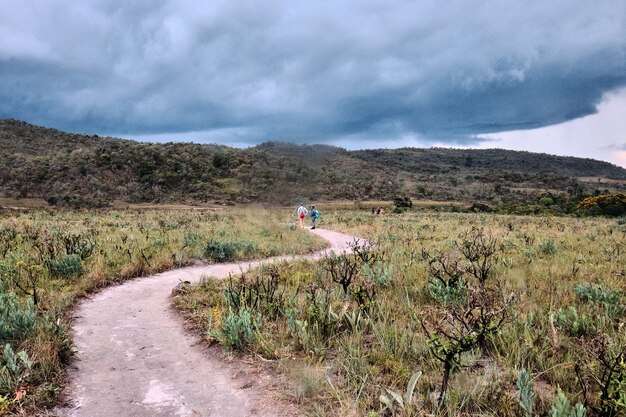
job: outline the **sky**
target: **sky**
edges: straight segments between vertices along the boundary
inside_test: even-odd
[[[393,0],[280,1],[276,0],[198,2],[187,0],[3,0],[0,4],[0,118],[12,118],[68,131],[156,141],[179,140],[245,146],[272,140],[300,143],[326,143],[353,149],[407,146],[497,147],[587,157],[609,161],[626,167],[626,65],[626,0],[477,1]]]

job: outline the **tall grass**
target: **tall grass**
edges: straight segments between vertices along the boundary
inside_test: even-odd
[[[104,286],[119,283],[128,279],[198,262],[217,262],[261,258],[284,254],[303,254],[325,246],[326,242],[290,224],[288,212],[278,211],[229,209],[221,211],[167,210],[135,211],[36,211],[25,213],[0,213],[0,350],[8,346],[4,355],[0,354],[0,410],[49,405],[60,388],[61,372],[71,353],[71,342],[69,334],[69,312],[77,299]]]
[[[297,369],[324,369],[324,374],[315,380],[323,386],[297,393],[297,399],[316,415],[355,415],[518,416],[528,412],[530,389],[533,393],[532,415],[544,416],[558,411],[582,415],[582,403],[588,416],[622,415],[626,370],[623,364],[626,346],[624,307],[626,298],[626,231],[613,219],[551,218],[473,214],[412,212],[375,217],[365,212],[324,213],[327,226],[371,239],[375,263],[353,258],[340,261],[330,258],[318,263],[281,264],[270,273],[278,276],[277,292],[284,294],[282,306],[270,316],[262,309],[257,309],[252,341],[241,347],[226,345],[282,363]],[[223,322],[215,319],[232,309],[232,301],[224,296],[224,283],[206,282],[176,302],[211,335],[223,330]],[[491,265],[464,252],[473,229],[484,231]],[[439,282],[430,260],[439,255],[447,268],[458,268],[463,285],[454,287]],[[470,346],[451,351],[454,340],[445,335],[469,319],[474,330],[462,334]],[[450,377],[442,400],[441,381],[446,369],[437,354],[454,351],[456,356],[450,363]],[[423,373],[416,382],[410,404],[390,393],[402,393],[418,370]],[[352,260],[357,264],[350,282],[330,270]],[[522,369],[526,372],[525,401],[520,403],[518,375]],[[261,270],[248,274],[247,283],[267,277],[270,272]],[[613,379],[602,379],[608,366],[613,366]],[[481,327],[480,309],[489,312],[484,317],[488,331]],[[449,319],[464,310],[458,321]],[[500,327],[491,320],[503,317]]]

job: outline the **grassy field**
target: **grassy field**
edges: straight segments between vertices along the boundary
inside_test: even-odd
[[[326,242],[294,226],[291,211],[277,211],[232,209],[215,211],[205,210],[154,210],[101,211],[10,211],[0,212],[0,350],[0,413],[24,411],[27,415],[34,407],[45,407],[53,402],[60,386],[63,367],[71,356],[71,342],[69,334],[69,313],[78,299],[100,288],[132,278],[198,262],[219,262],[261,258],[283,254],[304,254],[325,246]]]
[[[319,263],[303,262],[273,266],[222,283],[208,280],[185,296],[176,297],[176,305],[211,337],[227,348],[267,359],[292,379],[289,396],[315,416],[620,416],[626,414],[626,336],[624,328],[626,305],[626,219],[503,216],[479,214],[412,212],[375,217],[364,210],[323,213],[323,226],[367,237],[374,244],[357,246],[354,255],[328,257]]]

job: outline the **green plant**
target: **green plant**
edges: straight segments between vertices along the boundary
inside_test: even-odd
[[[385,265],[382,261],[375,261],[371,267],[368,263],[363,265],[362,269],[363,273],[368,280],[375,282],[379,285],[385,287],[391,285],[393,278],[393,267],[389,265]]]
[[[570,404],[570,402],[562,391],[559,389],[558,393],[555,399],[550,411],[548,415],[550,417],[586,417],[586,409],[582,404],[578,403],[573,407]]]
[[[23,303],[19,301],[13,292],[7,292],[1,280],[0,282],[0,341],[18,340],[22,340],[33,327],[35,323],[36,313],[34,306],[31,300]]]
[[[544,241],[539,244],[539,247],[542,253],[546,255],[553,255],[557,252],[557,248],[555,243],[553,239],[549,239]]]
[[[530,375],[526,369],[522,369],[518,374],[517,382],[517,386],[520,393],[520,397],[519,404],[524,412],[524,417],[533,417],[533,407],[536,395],[532,387]]]
[[[421,257],[427,261],[429,270],[429,278],[427,286],[427,290],[429,294],[437,303],[445,305],[450,303],[455,304],[464,303],[466,300],[466,282],[464,278],[465,273],[458,260],[450,258],[450,255],[439,253],[432,255],[423,249]]]
[[[27,353],[23,350],[16,354],[9,343],[4,346],[3,354],[2,367],[0,367],[0,396],[5,396],[11,394],[20,386],[28,381],[30,370],[32,365]]]
[[[387,388],[383,388],[383,391],[379,397],[379,400],[383,407],[382,412],[389,412],[395,416],[396,405],[404,412],[415,403],[414,392],[418,381],[422,375],[422,371],[416,371],[411,377],[407,384],[406,390],[404,394],[398,392]]]
[[[595,328],[590,318],[584,314],[579,315],[575,306],[570,306],[564,310],[562,308],[555,312],[550,312],[550,318],[556,326],[558,328],[571,336],[580,337],[595,333]]]
[[[6,396],[0,395],[0,416],[3,415],[8,412],[10,408],[13,403],[14,402],[7,397],[9,396]]]
[[[269,267],[266,271],[254,275],[252,279],[248,279],[248,274],[242,274],[235,280],[230,274],[227,281],[227,285],[224,289],[224,295],[229,306],[238,311],[242,308],[247,308],[252,311],[257,311],[271,318],[275,318],[283,313],[285,308],[285,288],[280,289],[279,281],[280,275],[276,268]]]
[[[427,286],[428,292],[432,299],[438,303],[443,305],[452,304],[462,304],[466,302],[467,298],[466,282],[462,278],[456,281],[455,285],[447,285],[441,280],[431,278]]]
[[[626,307],[622,302],[623,295],[621,291],[606,289],[601,286],[588,283],[582,283],[574,286],[574,291],[579,300],[585,302],[594,303],[602,305],[609,317],[614,318],[625,313]]]
[[[204,256],[209,259],[218,262],[230,261],[230,260],[234,259],[236,251],[236,246],[232,243],[229,242],[211,241],[206,246],[204,250]]]
[[[47,265],[51,275],[54,277],[70,278],[71,277],[79,276],[84,272],[80,254],[71,254],[69,255],[65,255],[58,258],[54,258],[49,261]]]
[[[242,350],[249,346],[254,341],[255,335],[255,329],[257,324],[248,308],[242,308],[238,311],[234,311],[231,307],[228,311],[222,322],[221,329],[214,334],[225,347],[238,350]]]

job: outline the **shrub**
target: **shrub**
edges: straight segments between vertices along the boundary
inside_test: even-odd
[[[571,336],[579,337],[588,335],[595,332],[595,329],[590,318],[586,314],[579,315],[577,310],[574,306],[570,306],[566,309],[560,309],[556,312],[551,312],[550,316],[556,327],[565,332]]]
[[[548,415],[550,417],[586,417],[586,409],[582,404],[578,403],[573,407],[570,404],[570,402],[565,395],[560,389],[557,396],[555,399],[550,411]]]
[[[255,336],[254,331],[256,324],[249,309],[245,308],[241,308],[239,311],[235,311],[231,308],[229,308],[228,314],[223,318],[221,330],[216,335],[223,345],[228,348],[242,350],[251,344],[254,340]]]
[[[388,286],[392,283],[393,275],[393,266],[385,266],[381,261],[376,261],[371,267],[367,263],[363,265],[363,272],[368,280],[375,282],[381,286]]]
[[[82,275],[83,267],[80,254],[72,254],[70,255],[66,255],[59,258],[52,259],[48,263],[48,269],[53,277],[57,277],[68,278]]]
[[[32,329],[35,323],[36,312],[32,300],[27,301],[25,304],[20,303],[14,293],[5,291],[3,283],[0,281],[0,341],[19,340],[23,339],[24,334]]]
[[[586,214],[595,215],[620,216],[626,214],[626,194],[620,193],[615,194],[603,194],[586,198],[579,203],[577,207],[579,210]]]
[[[254,242],[244,241],[231,242],[211,241],[206,246],[204,252],[204,257],[217,262],[222,262],[234,260],[238,252],[239,252],[246,256],[250,256],[258,252],[258,247]]]
[[[536,395],[532,387],[530,375],[527,370],[523,369],[518,374],[517,382],[517,386],[519,390],[520,394],[520,398],[519,403],[520,407],[524,410],[524,417],[532,417],[533,415],[532,411]]]
[[[430,278],[427,288],[429,294],[433,300],[442,305],[455,304],[464,304],[467,298],[466,289],[466,283],[462,278],[455,282],[454,285],[448,285],[441,280]]]
[[[482,203],[476,202],[474,202],[474,203],[464,211],[469,212],[473,212],[477,213],[484,212],[488,213],[493,211],[493,209],[487,205]]]
[[[607,289],[600,286],[587,283],[583,283],[575,286],[574,291],[577,297],[583,302],[596,303],[602,305],[609,317],[614,318],[624,313],[625,307],[622,303],[622,293],[619,291]]]
[[[540,243],[539,247],[543,254],[548,255],[552,255],[556,253],[557,252],[557,248],[555,242],[551,239],[549,239],[545,241],[541,243]]]
[[[228,242],[212,241],[207,244],[205,248],[204,253],[205,258],[207,258],[217,262],[221,262],[233,260],[235,256],[236,250],[236,246],[232,243]]]
[[[407,196],[395,196],[393,200],[393,201],[395,208],[399,209],[403,209],[412,207],[412,203],[411,199]]]
[[[27,382],[30,373],[31,363],[26,352],[23,350],[16,354],[13,350],[10,344],[6,344],[4,347],[0,370],[0,396],[7,396],[14,393],[18,387]]]

